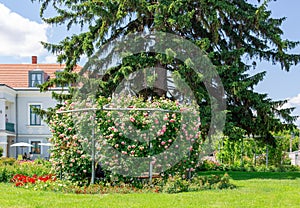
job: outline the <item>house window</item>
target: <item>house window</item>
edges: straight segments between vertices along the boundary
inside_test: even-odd
[[[44,72],[42,71],[29,71],[29,87],[36,87],[38,85],[43,83],[44,81]]]
[[[36,113],[35,113],[34,109],[36,108],[40,109],[41,107],[41,105],[35,104],[33,105],[29,105],[29,109],[30,125],[41,125],[41,117]]]
[[[41,154],[41,146],[39,144],[42,142],[38,141],[31,141],[31,145],[34,147],[31,147],[31,153],[34,154]]]

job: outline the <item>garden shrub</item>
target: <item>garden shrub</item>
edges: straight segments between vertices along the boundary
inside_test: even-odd
[[[0,166],[0,182],[9,182],[13,175],[12,170],[11,172],[11,168],[4,166]]]
[[[78,135],[76,133],[72,115],[70,114],[53,114],[49,123],[52,132],[52,136],[48,141],[54,144],[51,150],[50,157],[50,161],[52,165],[54,173],[65,179],[73,181],[79,181],[86,182],[89,175],[91,175],[91,158],[87,151],[84,148],[82,144],[84,138],[78,138]],[[70,110],[74,109],[74,104],[66,102],[64,107],[61,107],[60,110]]]
[[[246,172],[254,172],[255,170],[255,166],[251,164],[248,164],[244,165],[244,168]]]
[[[108,103],[113,107],[121,107],[131,108],[132,110],[125,113],[116,111],[97,111],[95,121],[90,113],[84,113],[73,115],[70,113],[54,114],[48,122],[52,132],[52,137],[49,141],[55,145],[51,150],[51,161],[56,174],[62,174],[63,178],[84,183],[85,185],[91,177],[91,146],[92,142],[91,135],[92,128],[96,126],[95,131],[97,158],[97,163],[101,164],[106,171],[106,180],[119,181],[127,181],[127,178],[122,176],[120,172],[135,171],[138,173],[140,170],[137,165],[134,171],[131,167],[130,160],[124,159],[116,158],[116,154],[112,154],[107,151],[107,147],[111,148],[120,155],[128,157],[129,159],[135,157],[152,158],[152,164],[158,173],[165,171],[164,176],[180,174],[185,174],[189,171],[194,172],[197,166],[198,153],[201,147],[200,131],[199,130],[200,120],[197,113],[193,111],[185,113],[188,115],[191,114],[193,118],[198,118],[190,121],[191,125],[181,125],[182,117],[180,112],[189,108],[167,99],[157,99],[150,102],[146,102],[141,98],[124,97],[117,100],[117,103],[110,103],[107,98],[100,97],[96,106],[93,107],[101,108]],[[152,112],[150,117],[149,112],[135,111],[134,108],[158,108],[177,111],[177,113],[158,113]],[[58,110],[71,110],[79,106],[87,107],[89,103],[73,103],[68,101]],[[174,164],[166,163],[164,159],[157,159],[155,155],[165,155],[161,158],[173,158]],[[179,152],[185,152],[181,159],[176,158]],[[150,149],[148,138],[152,138]],[[171,154],[164,152],[172,148]],[[180,144],[185,143],[190,144],[186,147]],[[149,166],[149,164],[145,164],[144,168]],[[142,134],[144,129],[146,133]],[[137,139],[129,139],[133,137]]]
[[[235,188],[235,185],[231,184],[230,182],[230,178],[228,174],[224,174],[223,176],[216,175],[204,176],[195,176],[190,180],[183,179],[182,177],[178,176],[171,177],[163,184],[162,188],[162,192],[167,193],[175,193],[205,190],[208,189],[226,189],[231,188],[229,189]]]
[[[189,187],[189,182],[181,177],[177,175],[173,177],[169,177],[169,178],[163,186],[162,188],[162,192],[168,193],[172,193],[187,192]]]
[[[15,158],[11,158],[3,157],[1,158],[0,159],[0,166],[3,165],[13,165],[16,161],[16,159]]]
[[[281,166],[287,171],[300,171],[300,166],[290,165],[284,165],[286,166]]]
[[[35,175],[40,176],[49,174],[51,170],[49,163],[46,165],[47,162],[44,163],[46,164],[36,164],[35,162],[31,161],[16,161],[14,164],[10,165],[1,165],[0,168],[0,182],[8,182],[12,179],[14,175],[19,174],[25,175],[31,177]]]
[[[209,160],[203,160],[200,164],[196,171],[237,171],[256,172],[287,172],[300,171],[300,166],[290,165],[280,165],[282,166],[269,165],[267,168],[265,163],[258,165],[255,166],[250,163],[245,163],[242,165],[238,162],[233,164],[233,165],[224,164],[216,162]]]
[[[214,161],[210,160],[205,160],[201,161],[201,162],[198,168],[197,169],[198,171],[202,171],[217,170],[224,170],[227,168],[222,166],[224,166],[224,165]]]

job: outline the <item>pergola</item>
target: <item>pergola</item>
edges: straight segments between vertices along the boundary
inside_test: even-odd
[[[162,112],[166,112],[166,113],[170,112],[175,113],[173,112],[180,113],[180,111],[169,110],[158,108],[116,108],[110,107],[107,105],[106,105],[101,108],[87,108],[77,109],[62,111],[57,111],[58,114],[66,113],[85,112],[94,112],[93,115],[93,120],[95,120],[95,112],[100,111],[133,111],[131,110],[137,111],[141,111],[152,112],[157,111]],[[91,184],[94,184],[95,180],[95,126],[93,125],[91,134],[92,136],[92,146],[91,148],[92,150],[91,154],[92,158],[92,169]],[[153,166],[151,162],[150,161],[149,168],[149,180],[150,184],[152,182],[153,170]]]

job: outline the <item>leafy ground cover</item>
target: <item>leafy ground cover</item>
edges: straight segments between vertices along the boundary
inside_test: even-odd
[[[228,172],[232,178],[232,182],[238,187],[236,189],[216,190],[207,190],[196,192],[181,193],[177,194],[147,193],[119,194],[99,194],[93,195],[63,194],[59,192],[34,191],[16,187],[11,184],[5,183],[0,183],[0,190],[1,194],[0,201],[0,207],[91,207],[292,207],[300,207],[299,186],[300,188],[300,172],[260,173],[250,172]],[[221,172],[212,172],[215,174],[225,174]],[[206,172],[201,175],[211,174],[211,172]]]

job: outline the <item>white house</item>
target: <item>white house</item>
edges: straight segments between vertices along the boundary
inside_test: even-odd
[[[300,166],[300,152],[299,150],[297,151],[291,152],[289,153],[289,157],[291,160],[291,164],[294,165]]]
[[[18,155],[26,152],[27,156],[31,152],[34,158],[38,157],[45,158],[49,156],[48,149],[50,147],[44,146],[40,146],[39,143],[46,143],[48,138],[51,136],[49,128],[46,123],[43,122],[39,116],[32,111],[32,107],[44,109],[55,106],[56,102],[51,96],[52,92],[50,91],[43,93],[40,92],[36,85],[44,82],[48,79],[55,76],[55,72],[63,69],[65,65],[55,64],[37,64],[37,56],[32,56],[32,64],[0,64],[0,146],[4,148],[3,156],[8,157],[17,157]],[[34,146],[32,147],[11,147],[11,145],[19,142],[25,142]],[[61,90],[61,88],[54,88],[55,91]]]

